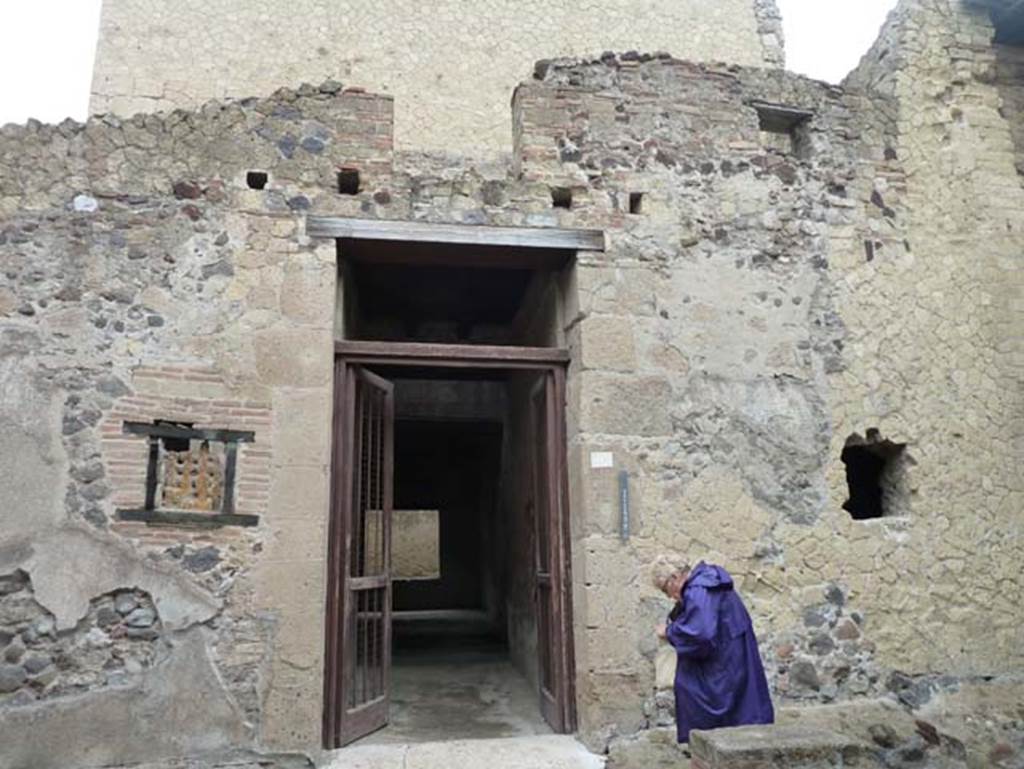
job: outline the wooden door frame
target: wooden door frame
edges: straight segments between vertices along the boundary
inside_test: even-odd
[[[571,536],[565,408],[566,402],[566,370],[571,357],[566,349],[558,348],[347,341],[335,342],[334,412],[332,422],[331,498],[329,512],[322,742],[326,749],[340,747],[341,733],[337,728],[339,708],[343,708],[340,674],[343,650],[338,618],[344,616],[343,578],[347,567],[344,543],[348,531],[339,494],[344,487],[345,473],[349,471],[342,447],[348,445],[350,426],[345,418],[349,367],[378,365],[441,368],[508,370],[551,374],[553,379],[557,429],[548,437],[551,467],[557,479],[560,510],[558,536],[562,579],[559,594],[559,631],[562,635],[561,654],[556,669],[560,670],[564,729],[569,734],[577,729],[572,588]]]

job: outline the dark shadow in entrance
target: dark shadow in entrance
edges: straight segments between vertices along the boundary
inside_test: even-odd
[[[452,379],[422,378],[422,370],[405,379],[395,370],[379,369],[396,382],[395,463],[392,562],[393,630],[390,726],[365,739],[364,743],[401,743],[451,739],[494,738],[553,733],[540,712],[534,665],[523,666],[522,659],[536,654],[531,622],[524,631],[522,615],[529,611],[530,560],[521,556],[529,552],[530,530],[527,520],[510,520],[508,487],[526,483],[515,477],[523,463],[511,461],[506,430],[511,390],[505,373],[449,372]],[[402,536],[403,511],[437,511],[437,531],[424,533],[420,520],[417,541]],[[510,644],[510,616],[514,617],[513,638]]]

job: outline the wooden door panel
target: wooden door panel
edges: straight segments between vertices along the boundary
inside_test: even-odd
[[[339,364],[337,375],[343,385],[336,395],[334,513],[332,517],[329,562],[332,571],[327,614],[328,634],[325,697],[324,739],[326,748],[340,747],[386,725],[388,719],[391,637],[390,527],[393,504],[393,385],[360,367]]]
[[[325,748],[338,748],[387,724],[390,680],[391,620],[390,558],[393,468],[394,397],[392,384],[339,356],[336,365],[332,507],[329,535],[329,566],[323,732]],[[538,383],[531,395],[531,429],[534,444],[533,485],[530,496],[535,528],[534,566],[541,708],[545,718],[557,732],[572,732],[576,728],[565,421],[565,371],[561,367],[538,364]]]
[[[572,653],[571,603],[568,596],[569,576],[567,561],[569,554],[567,530],[567,512],[563,479],[565,473],[564,418],[561,382],[553,371],[543,373],[531,394],[531,410],[534,459],[533,474],[536,615],[537,621],[540,704],[543,716],[556,732],[572,732],[575,728],[575,712]]]

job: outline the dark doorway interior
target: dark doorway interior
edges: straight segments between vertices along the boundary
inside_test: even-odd
[[[483,569],[484,537],[486,526],[494,520],[501,449],[502,427],[501,422],[398,420],[395,427],[395,509],[400,510],[437,510],[439,515],[439,542],[442,567],[439,579],[396,581],[393,590],[393,605],[396,612],[435,610],[484,610]]]
[[[526,409],[525,388],[516,383],[531,376],[505,372],[397,370],[380,367],[377,372],[395,382],[394,493],[392,587],[392,690],[390,726],[368,738],[368,742],[408,742],[461,738],[488,738],[550,733],[539,706],[536,674],[536,631],[530,584],[532,521],[525,515],[528,506],[518,492],[530,484],[522,475],[528,465],[522,456],[529,437],[507,429],[511,411]],[[402,544],[403,511],[437,511],[437,531],[422,536],[412,562],[424,565],[436,551],[438,573],[410,578],[400,573],[400,564],[409,560],[399,549],[411,547],[407,537]]]

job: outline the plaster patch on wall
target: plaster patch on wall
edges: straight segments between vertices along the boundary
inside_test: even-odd
[[[134,684],[37,703],[0,712],[0,742],[5,760],[12,766],[30,766],[37,769],[114,766],[190,756],[251,744],[239,711],[226,694],[207,650],[208,640],[203,629],[194,627],[174,641],[169,656]],[[60,739],[40,740],[41,730]]]
[[[39,342],[35,335],[11,330],[0,334],[0,433],[3,437],[3,449],[0,453],[0,497],[3,507],[3,533],[5,538],[26,537],[57,523],[62,513],[61,477],[65,471],[66,460],[59,441],[54,439],[60,430],[60,403],[53,390],[35,375],[35,361],[27,354],[29,346]]]
[[[186,577],[156,560],[142,560],[132,547],[109,535],[69,525],[33,540],[24,556],[5,563],[0,552],[0,572],[20,568],[29,574],[35,587],[36,600],[54,615],[58,630],[70,629],[86,614],[92,598],[123,588],[136,588],[151,595],[158,612],[169,630],[179,630],[209,620],[221,609],[221,602],[192,584]]]

